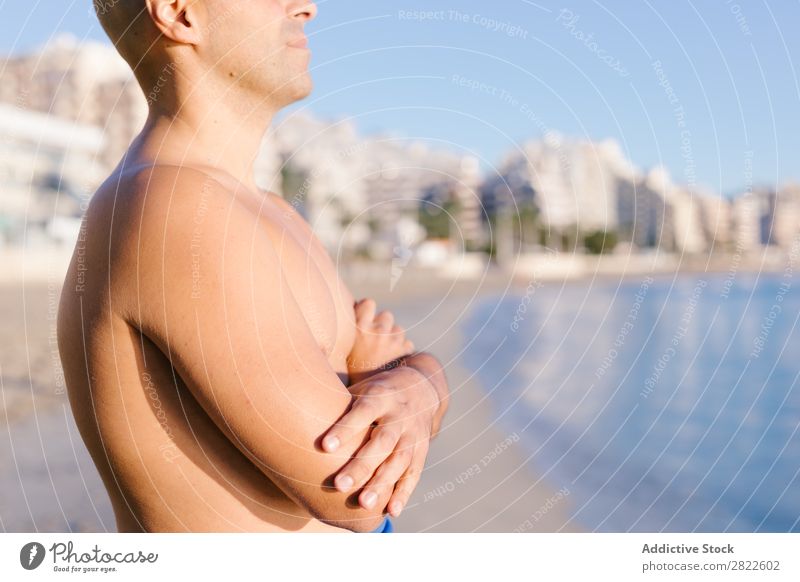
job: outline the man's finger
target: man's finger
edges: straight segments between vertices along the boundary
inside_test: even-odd
[[[374,319],[377,306],[375,301],[370,298],[364,298],[356,304],[354,309],[358,326],[362,327],[371,323]]]
[[[422,472],[427,454],[428,447],[427,443],[420,443],[414,447],[413,458],[405,472],[399,480],[391,497],[387,505],[387,509],[393,517],[397,517],[406,505],[418,483],[421,477]]]
[[[373,476],[365,486],[359,497],[359,502],[366,507],[365,502],[373,492],[379,498],[387,499],[391,496],[385,493],[392,493],[396,485],[408,468],[413,458],[413,442],[409,439],[405,439],[400,440],[389,458],[380,465]]]
[[[354,436],[367,428],[382,415],[378,399],[363,396],[356,399],[350,410],[335,423],[327,432],[322,441],[323,448],[328,452],[335,452],[342,443],[350,441]]]
[[[351,460],[335,477],[334,484],[340,491],[347,492],[354,488],[360,488],[374,473],[377,467],[383,463],[393,452],[399,439],[399,428],[391,425],[380,424],[371,431],[370,439],[357,453]],[[370,492],[360,494],[360,503],[369,510],[378,498],[376,494],[370,500]]]
[[[389,310],[378,313],[374,320],[380,329],[387,331],[391,330],[394,325],[395,321],[394,314]]]

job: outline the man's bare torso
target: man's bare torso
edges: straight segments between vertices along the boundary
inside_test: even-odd
[[[135,240],[117,242],[112,226],[141,220],[139,201],[156,196],[169,196],[170,192],[145,192],[141,181],[124,178],[118,189],[116,180],[110,180],[94,197],[63,290],[58,333],[73,411],[82,434],[110,492],[120,531],[345,531],[314,519],[251,463],[214,424],[171,367],[167,356],[131,322],[136,312],[154,307],[143,303],[137,289],[142,267],[131,268],[131,260],[118,260],[118,256],[136,253]],[[347,383],[346,359],[355,340],[354,297],[340,279],[330,257],[297,211],[275,194],[244,193],[238,183],[225,184],[233,191],[240,188],[235,201],[256,213],[279,254],[286,279],[313,334],[337,374]],[[202,227],[204,222],[221,218],[202,214],[202,210],[184,218]],[[176,171],[165,167],[151,170],[155,173]],[[213,176],[219,183],[226,183],[225,176]]]

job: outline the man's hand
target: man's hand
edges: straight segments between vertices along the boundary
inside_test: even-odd
[[[413,352],[414,346],[411,341],[406,339],[404,329],[395,324],[393,313],[386,311],[382,311],[376,315],[376,304],[374,300],[367,298],[355,303],[354,307],[357,333],[355,341],[347,360],[348,374],[351,385],[356,384],[378,373],[396,367],[398,359]]]
[[[350,388],[354,398],[351,408],[327,433],[322,442],[325,451],[332,452],[365,429],[373,425],[369,440],[337,475],[334,481],[335,487],[344,492],[363,487],[358,501],[365,509],[372,509],[382,490],[394,490],[387,504],[388,511],[395,517],[399,515],[419,481],[428,451],[430,440],[443,413],[442,402],[436,386],[423,372],[409,365],[403,365],[392,370],[378,373]]]

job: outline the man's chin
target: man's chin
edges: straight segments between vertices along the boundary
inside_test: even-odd
[[[307,73],[300,76],[293,82],[285,93],[286,99],[284,100],[286,105],[302,100],[309,96],[313,90],[313,82],[309,74]]]

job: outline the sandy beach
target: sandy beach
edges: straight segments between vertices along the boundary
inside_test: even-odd
[[[400,278],[392,290],[388,277],[365,281],[354,277],[346,277],[357,298],[374,297],[381,308],[391,310],[415,343],[417,349],[433,353],[444,364],[451,391],[450,407],[440,432],[432,441],[427,464],[420,483],[404,513],[396,521],[398,530],[408,532],[445,532],[582,531],[581,525],[569,521],[570,497],[539,477],[541,471],[532,466],[517,433],[497,421],[500,412],[494,409],[487,393],[463,360],[469,338],[464,337],[461,328],[472,307],[483,297],[495,294],[524,293],[525,283],[496,274],[473,281],[450,282],[425,276],[420,273],[410,273]]]
[[[343,273],[356,297],[375,297],[381,309],[391,309],[420,350],[431,351],[444,363],[452,394],[450,409],[439,435],[434,439],[422,479],[404,513],[395,521],[399,532],[446,532],[575,531],[581,528],[568,520],[569,498],[539,478],[520,445],[519,435],[502,427],[485,392],[461,361],[467,339],[461,336],[460,325],[477,299],[490,293],[504,293],[510,282],[498,276],[455,284],[443,279],[412,273],[389,276],[388,266],[385,275],[372,273],[369,279]],[[59,290],[55,281],[40,280],[26,285],[7,283],[0,287],[0,307],[2,314],[0,369],[2,388],[0,423],[6,427],[0,440],[0,527],[7,532],[38,531],[114,531],[113,513],[103,486],[73,422],[61,375],[55,339],[55,315]]]

